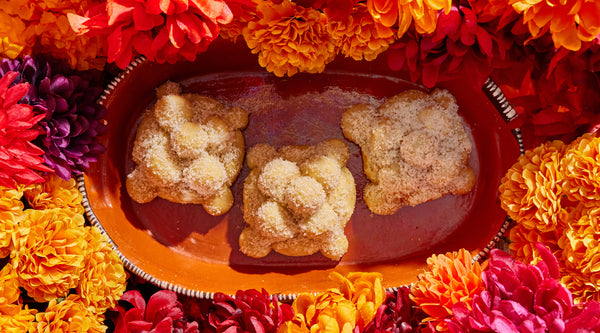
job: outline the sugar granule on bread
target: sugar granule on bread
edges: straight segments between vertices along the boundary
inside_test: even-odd
[[[379,108],[369,105],[358,104],[347,109],[342,115],[341,127],[345,137],[359,145],[362,151],[364,173],[370,181],[365,187],[363,197],[369,209],[375,214],[388,215],[393,214],[401,207],[407,205],[413,206],[442,197],[447,194],[464,194],[469,192],[476,182],[474,171],[467,165],[472,148],[472,144],[459,115],[455,98],[447,90],[437,89],[430,94],[417,90],[407,90],[388,99]]]
[[[253,147],[248,151],[247,159],[251,172],[244,181],[243,196],[244,219],[248,225],[240,235],[239,242],[241,251],[249,256],[262,258],[272,250],[288,256],[305,256],[319,251],[332,260],[338,260],[347,252],[348,242],[344,233],[344,229],[354,209],[356,192],[353,176],[346,167],[349,156],[348,147],[340,140],[329,140],[313,146],[287,146],[276,149],[270,145],[260,144]]]
[[[233,195],[229,188],[241,170],[245,147],[243,136],[240,131],[248,125],[248,114],[239,107],[227,108],[217,101],[208,97],[196,94],[182,94],[182,87],[174,82],[167,82],[156,89],[157,101],[143,116],[137,131],[132,154],[136,166],[129,174],[126,181],[126,188],[133,200],[142,203],[149,202],[157,196],[173,202],[181,203],[201,204],[210,215],[220,215],[228,211],[233,203]]]

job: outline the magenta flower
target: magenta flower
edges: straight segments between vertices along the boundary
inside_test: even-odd
[[[208,315],[208,322],[209,326],[218,332],[237,333],[276,333],[278,329],[284,321],[292,320],[293,315],[293,310],[289,304],[280,304],[276,295],[269,295],[263,288],[262,293],[253,289],[244,291],[240,290],[236,293],[235,299],[223,293],[216,293]]]
[[[165,290],[161,290],[153,294],[149,299],[147,304],[139,291],[135,290],[131,290],[123,294],[119,302],[127,305],[118,305],[112,310],[118,313],[115,320],[113,319],[116,333],[135,333],[139,332],[160,333],[182,332],[183,333],[199,333],[197,322],[186,322],[181,305],[177,299],[177,294],[171,291]]]
[[[473,297],[470,312],[465,302],[457,302],[452,309],[454,317],[446,321],[451,332],[483,332],[488,331],[507,332],[572,332],[579,330],[600,330],[600,304],[596,302],[591,302],[575,305],[570,292],[558,282],[559,274],[559,268],[557,260],[547,248],[541,244],[535,244],[542,258],[536,265],[526,265],[512,259],[508,253],[495,249],[491,251],[487,270],[482,273],[486,289]]]

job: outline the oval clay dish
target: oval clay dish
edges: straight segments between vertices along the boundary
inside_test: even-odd
[[[328,278],[329,272],[375,271],[383,273],[385,288],[393,288],[412,283],[426,267],[426,258],[431,255],[465,248],[485,255],[505,229],[505,214],[500,207],[496,192],[500,179],[520,154],[519,145],[506,121],[488,97],[496,103],[502,98],[486,87],[475,86],[466,75],[461,79],[439,85],[453,92],[460,107],[459,111],[474,143],[469,163],[477,176],[477,183],[469,194],[457,196],[451,195],[414,207],[404,207],[392,216],[372,215],[361,198],[366,179],[363,173],[360,148],[344,138],[340,126],[341,115],[346,107],[359,102],[378,103],[406,89],[425,89],[406,80],[407,74],[387,69],[385,53],[373,62],[360,62],[339,58],[320,74],[297,74],[291,77],[277,78],[258,65],[257,57],[242,43],[233,44],[217,40],[192,63],[158,64],[137,59],[108,87],[101,101],[108,109],[107,121],[109,132],[101,138],[107,150],[80,180],[80,187],[84,192],[88,218],[108,235],[128,269],[161,287],[196,297],[211,298],[215,292],[234,294],[239,289],[263,289],[290,299],[303,292],[320,292],[335,286]],[[296,144],[313,144],[332,138],[344,139],[352,154],[347,166],[354,176],[357,188],[356,208],[345,230],[350,248],[340,261],[332,261],[319,253],[303,257],[289,257],[273,252],[260,259],[248,257],[239,251],[238,238],[244,227],[242,194],[243,182],[250,169],[245,165],[232,187],[235,199],[232,209],[222,216],[209,216],[200,205],[174,203],[158,198],[147,204],[134,203],[124,187],[127,174],[134,168],[131,152],[141,114],[155,102],[155,89],[168,79],[180,83],[184,91],[208,95],[228,106],[240,105],[250,112],[249,124],[244,133],[247,148],[262,142],[277,146]]]

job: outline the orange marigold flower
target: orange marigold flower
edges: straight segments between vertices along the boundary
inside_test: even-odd
[[[243,30],[250,21],[256,19],[256,3],[251,0],[229,0],[227,3],[233,15],[233,19],[230,23],[222,25],[219,34],[223,38],[231,41],[236,42],[241,35]]]
[[[68,209],[77,214],[83,214],[84,210],[82,204],[83,194],[79,191],[75,179],[64,180],[54,174],[50,174],[45,177],[45,182],[31,186],[24,192],[24,196],[31,207],[38,210],[57,208],[63,208]]]
[[[30,33],[26,33],[27,26],[21,18],[12,16],[0,10],[0,56],[12,59],[15,59],[23,54],[30,53],[32,48],[35,43],[35,36]]]
[[[100,69],[104,67],[105,60],[101,55],[103,41],[99,38],[91,38],[84,36],[78,36],[70,27],[67,17],[67,13],[73,13],[78,8],[84,8],[98,1],[90,0],[61,1],[39,0],[32,1],[14,0],[0,2],[0,7],[3,11],[0,15],[0,23],[11,23],[0,29],[0,39],[6,40],[6,47],[2,51],[2,55],[12,59],[27,54],[35,54],[39,53],[51,56],[56,59],[65,60],[71,68],[79,70]]]
[[[336,48],[327,30],[327,20],[324,14],[312,8],[306,8],[298,6],[289,0],[285,0],[278,4],[268,1],[260,1],[257,7],[258,20],[249,22],[243,30],[244,39],[253,53],[258,53],[259,64],[277,76],[281,77],[285,75],[292,76],[298,72],[319,73],[325,69],[325,65],[335,58]]]
[[[600,139],[591,134],[585,134],[570,144],[561,162],[564,178],[561,183],[563,191],[572,201],[581,202],[596,203],[600,203]]]
[[[581,302],[593,299],[600,301],[600,207],[596,206],[589,209],[582,214],[579,220],[572,221],[564,231],[558,241],[558,245],[562,248],[562,256],[560,257],[561,271],[561,281],[572,293],[576,302]]]
[[[550,248],[556,258],[560,258],[561,254],[560,248],[558,246],[558,239],[560,236],[560,227],[548,232],[542,232],[536,229],[527,229],[523,224],[517,224],[510,229],[509,236],[510,242],[509,246],[511,254],[515,260],[519,261],[526,264],[535,264],[542,259],[535,245],[536,243],[540,243]]]
[[[38,313],[35,317],[36,322],[34,333],[73,332],[104,333],[107,327],[102,324],[103,319],[102,315],[96,313],[93,308],[84,306],[79,300],[78,295],[69,295],[66,299],[60,302],[56,299],[51,300],[45,312]]]
[[[367,0],[367,7],[373,18],[377,22],[387,27],[392,27],[397,22],[398,29],[397,36],[402,37],[406,32],[414,20],[416,31],[420,34],[426,34],[433,33],[436,29],[438,13],[442,10],[447,14],[451,11],[452,0]]]
[[[588,42],[593,40],[600,32],[600,2],[592,0],[564,0],[560,1],[548,0],[538,0],[534,1],[526,0],[511,0],[509,2],[517,13],[522,14],[524,23],[527,24],[529,31],[533,38],[537,38],[549,31],[556,48],[563,47],[572,51],[578,51],[581,47],[583,41]]]
[[[379,307],[384,301],[386,297],[386,292],[382,285],[383,275],[376,272],[370,273],[364,273],[360,272],[350,273],[345,277],[335,271],[329,274],[330,279],[338,283],[340,292],[344,295],[345,298],[353,302],[357,308],[359,317],[363,321],[359,321],[359,325],[363,326],[371,322],[375,315]]]
[[[339,48],[341,53],[346,56],[358,61],[364,59],[369,61],[373,60],[381,53],[388,49],[390,44],[394,42],[394,31],[393,29],[375,21],[368,11],[365,3],[358,3],[350,17],[346,21],[329,19],[328,24],[328,29],[334,42]]]
[[[81,297],[84,304],[95,307],[97,313],[102,313],[111,308],[115,307],[126,288],[126,274],[122,262],[112,247],[107,236],[95,227],[86,227],[85,240],[89,245],[85,257],[85,262],[77,289],[77,293]]]
[[[558,185],[563,176],[560,172],[560,160],[565,149],[563,142],[558,141],[548,142],[530,151],[526,151],[508,171],[501,181],[499,189],[501,205],[511,218],[522,224],[528,229],[537,229],[543,232],[550,231],[557,227],[559,214],[563,208],[560,201],[561,195]]]
[[[0,314],[7,315],[14,315],[18,314],[22,310],[19,304],[15,304],[20,296],[20,291],[19,286],[18,277],[11,264],[9,263],[4,266],[0,272]],[[1,330],[0,331],[5,332]]]
[[[19,310],[16,314],[8,314],[0,313],[0,332],[21,333],[31,332],[35,332],[35,327],[34,325],[35,315],[38,311],[34,309],[29,309],[27,306],[23,307],[20,305],[16,305]]]
[[[68,294],[70,288],[76,288],[83,267],[87,243],[85,239],[84,220],[82,214],[75,214],[67,209],[50,209],[41,211],[30,209],[20,216],[18,227],[12,236],[14,249],[11,255],[11,262],[19,277],[19,284],[38,302],[45,302],[58,297],[63,297]]]
[[[487,265],[487,263],[474,262],[471,253],[464,249],[458,250],[460,251],[431,256],[427,260],[428,270],[418,275],[418,280],[411,288],[410,297],[429,317],[424,319],[425,322],[430,322],[439,330],[446,330],[444,319],[452,316],[452,305],[458,302],[464,302],[470,308],[471,301],[474,295],[478,294],[485,289],[481,274]]]

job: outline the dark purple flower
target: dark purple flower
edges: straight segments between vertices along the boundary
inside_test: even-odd
[[[417,307],[415,303],[409,298],[410,291],[410,287],[401,287],[395,292],[387,291],[384,303],[379,307],[373,320],[364,328],[363,333],[375,333],[386,332],[395,333],[414,332],[418,331],[420,323],[427,315]]]
[[[98,137],[106,133],[106,126],[101,122],[107,112],[105,108],[96,102],[102,92],[103,88],[92,83],[92,74],[88,72],[69,73],[67,67],[59,64],[51,64],[43,59],[26,56],[21,60],[12,60],[4,59],[0,65],[0,75],[11,70],[20,73],[15,83],[26,82],[30,83],[30,91],[19,103],[32,105],[36,114],[45,114],[44,119],[39,122],[42,132],[34,143],[45,151],[44,161],[60,177],[65,180],[70,179],[72,175],[85,171],[89,166],[89,162],[95,162],[97,158],[105,149],[99,142]]]
[[[574,306],[571,294],[558,280],[559,276],[558,262],[549,250],[541,244],[536,244],[542,260],[534,265],[526,265],[511,258],[509,254],[497,249],[491,250],[488,268],[481,274],[487,289],[474,296],[471,303],[472,310],[463,302],[456,303],[452,308],[453,318],[445,320],[451,332],[484,332],[488,331],[505,332],[573,332],[580,330],[584,332],[600,330],[600,302],[588,302]]]

